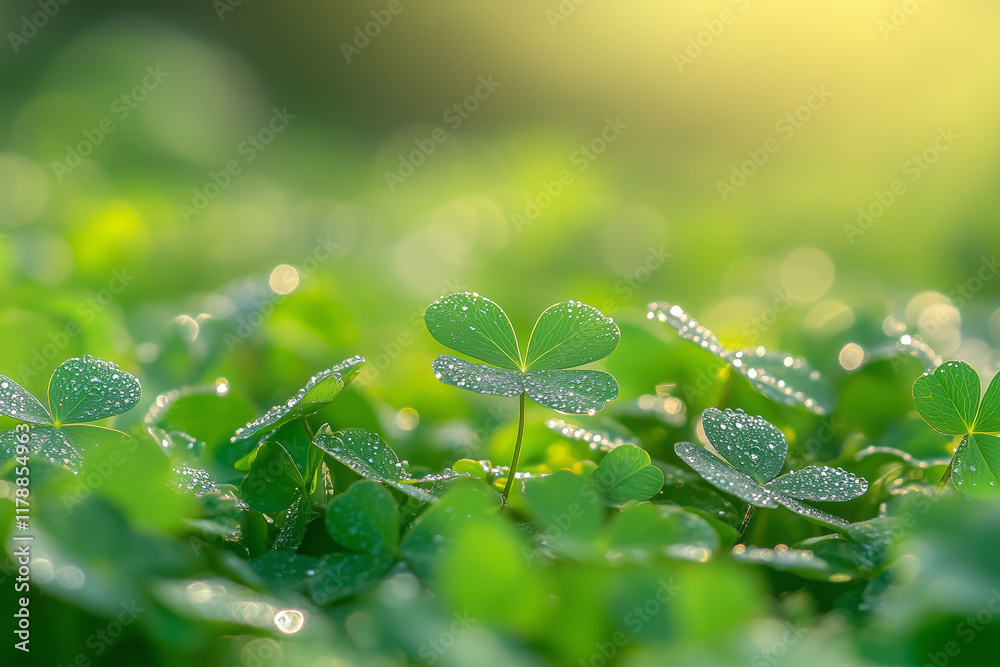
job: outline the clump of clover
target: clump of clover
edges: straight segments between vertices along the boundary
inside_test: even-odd
[[[798,501],[841,502],[851,500],[864,494],[868,487],[867,481],[840,468],[813,466],[791,471],[779,477],[788,453],[787,441],[780,430],[759,416],[753,417],[740,410],[719,410],[711,407],[702,413],[702,424],[705,435],[719,456],[707,449],[689,442],[675,444],[675,452],[711,485],[748,503],[749,507],[739,532],[742,537],[755,507],[775,508],[781,505],[817,523],[840,530],[849,524],[844,520]]]
[[[526,351],[522,356],[512,324],[503,309],[491,300],[472,292],[451,294],[432,303],[424,313],[425,323],[432,336],[445,346],[485,363],[476,363],[449,355],[441,355],[432,364],[435,377],[443,383],[479,393],[519,398],[519,417],[517,437],[503,495],[507,499],[513,485],[523,438],[526,396],[542,405],[567,413],[592,415],[618,396],[618,384],[612,375],[604,371],[587,369],[566,370],[607,357],[617,346],[621,337],[618,326],[594,307],[573,300],[552,305],[540,315],[529,338]]]

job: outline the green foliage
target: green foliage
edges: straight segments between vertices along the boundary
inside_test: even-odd
[[[538,318],[528,342],[527,353],[522,357],[513,328],[505,312],[494,302],[478,294],[465,292],[450,295],[432,303],[424,313],[425,324],[434,338],[444,345],[486,363],[480,364],[441,354],[432,364],[435,375],[441,382],[476,392],[510,397],[525,394],[537,403],[563,412],[592,415],[618,396],[618,384],[610,374],[596,370],[564,370],[598,360],[610,354],[618,344],[621,335],[616,324],[591,306],[571,301],[551,306]]]
[[[797,502],[803,500],[830,502],[849,501],[865,493],[868,488],[867,481],[839,468],[811,466],[777,477],[784,465],[788,450],[787,442],[783,433],[761,417],[752,417],[741,411],[709,409],[702,414],[702,422],[705,436],[722,458],[690,442],[677,443],[674,448],[679,457],[686,462],[710,484],[754,506],[773,508],[781,505],[815,522],[834,528],[847,527],[846,521]]]
[[[948,361],[922,375],[913,384],[913,400],[918,412],[927,424],[940,433],[962,437],[942,484],[946,483],[949,475],[958,489],[971,496],[979,498],[994,498],[1000,496],[1000,379],[1000,375],[994,376],[980,402],[981,383],[978,373],[966,362]]]
[[[116,364],[88,356],[68,360],[54,370],[48,386],[48,408],[12,379],[0,374],[0,414],[35,425],[30,431],[29,452],[41,454],[54,463],[78,470],[83,461],[82,454],[96,445],[104,436],[104,427],[92,426],[87,423],[118,415],[128,411],[138,403],[141,397],[141,389],[138,379],[120,369]],[[17,449],[17,435],[12,431],[0,432],[0,464],[13,458]]]

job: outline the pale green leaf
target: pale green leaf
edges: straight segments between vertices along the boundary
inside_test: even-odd
[[[50,380],[48,391],[49,406],[55,424],[72,424],[94,421],[124,413],[136,405],[141,397],[141,388],[138,379],[121,369],[114,363],[101,360],[91,356],[70,359],[56,368]]]

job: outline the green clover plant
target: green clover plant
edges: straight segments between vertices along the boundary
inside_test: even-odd
[[[424,313],[425,323],[432,336],[443,345],[485,363],[475,363],[448,355],[440,355],[432,364],[435,377],[444,383],[480,393],[519,398],[519,422],[516,442],[503,496],[507,498],[512,487],[520,453],[524,428],[525,398],[529,397],[539,404],[567,413],[592,415],[618,396],[618,384],[611,374],[597,370],[565,370],[604,358],[616,348],[620,339],[619,327],[594,307],[573,300],[551,306],[540,315],[529,338],[526,352],[522,356],[512,324],[501,307],[486,297],[467,292],[452,294],[432,303]]]
[[[958,443],[951,461],[937,489],[943,488],[950,479],[959,490],[972,497],[989,498],[1000,496],[1000,374],[994,376],[980,401],[981,381],[977,372],[967,363],[960,361],[947,361],[932,371],[927,371],[916,380],[912,390],[915,407],[926,423],[941,434],[954,436]]]
[[[719,455],[687,441],[675,444],[676,454],[713,486],[750,504],[739,535],[745,531],[755,507],[773,508],[781,505],[817,523],[840,530],[849,524],[844,520],[803,504],[798,501],[843,502],[859,497],[867,491],[868,481],[842,469],[825,466],[810,466],[778,476],[785,463],[788,447],[784,434],[777,428],[759,416],[751,417],[741,410],[719,410],[711,407],[702,413],[702,424],[705,435]]]
[[[136,405],[141,397],[141,387],[137,378],[121,369],[115,364],[90,356],[68,359],[55,369],[50,379],[47,394],[48,408],[17,382],[0,374],[0,414],[34,425],[29,431],[30,453],[40,453],[54,463],[65,466],[76,472],[83,463],[81,452],[109,437],[128,437],[120,431],[88,423],[124,413]],[[13,430],[0,432],[0,464],[14,457],[19,443],[19,434]]]

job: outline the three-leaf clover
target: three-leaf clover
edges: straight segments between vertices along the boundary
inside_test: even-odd
[[[741,410],[719,410],[711,407],[702,414],[703,431],[719,456],[689,441],[675,444],[675,452],[708,482],[723,491],[742,499],[750,505],[740,533],[744,531],[755,506],[773,508],[781,505],[815,522],[838,529],[849,525],[843,519],[822,512],[798,501],[842,502],[856,498],[867,491],[868,481],[842,469],[825,466],[811,466],[779,476],[788,452],[787,440],[780,430],[759,416],[751,417]]]
[[[53,462],[76,471],[82,463],[82,452],[110,435],[125,436],[121,432],[87,423],[124,413],[136,405],[141,397],[141,387],[137,378],[121,369],[115,364],[90,356],[69,359],[56,368],[50,379],[47,393],[48,404],[47,408],[34,396],[12,379],[0,374],[0,414],[35,425],[29,431],[29,449],[31,453],[40,453]],[[13,458],[17,450],[19,436],[16,431],[0,431],[0,463]]]
[[[981,498],[997,497],[1000,493],[1000,374],[994,376],[980,402],[981,383],[979,375],[969,364],[959,361],[949,361],[917,378],[912,389],[914,403],[918,412],[927,424],[940,433],[962,438],[938,488],[945,486],[950,477],[958,489],[970,496]]]
[[[618,384],[611,374],[597,370],[566,370],[607,357],[616,347],[620,339],[618,326],[594,307],[575,301],[568,301],[551,306],[540,315],[529,338],[526,352],[522,354],[511,322],[501,307],[486,297],[469,292],[452,294],[432,303],[424,313],[425,323],[432,336],[445,346],[486,363],[475,363],[448,355],[440,355],[432,364],[435,375],[441,382],[479,393],[521,398],[518,436],[504,494],[508,496],[515,475],[523,433],[525,396],[538,403],[566,413],[593,414],[618,396]]]

